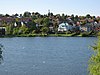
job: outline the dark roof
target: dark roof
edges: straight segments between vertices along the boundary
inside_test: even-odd
[[[13,21],[17,18],[7,17],[0,17],[0,21],[4,21],[9,22]],[[21,21],[27,22],[32,20],[32,18],[18,18],[18,21],[22,22]]]
[[[5,21],[9,22],[14,20],[14,18],[8,17],[2,17],[1,16],[0,21]]]

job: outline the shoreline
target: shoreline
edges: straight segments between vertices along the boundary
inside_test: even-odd
[[[78,34],[80,35],[70,34],[47,34],[49,35],[45,34],[22,34],[20,35],[8,35],[0,36],[0,38],[4,38],[17,37],[97,37],[97,35],[86,35]]]

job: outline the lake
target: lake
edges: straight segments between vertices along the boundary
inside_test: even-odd
[[[87,66],[88,68],[88,61],[91,56],[91,55],[93,52],[89,46],[94,44],[93,43],[98,39],[95,37],[16,37],[12,38],[0,38],[0,44],[1,42],[4,46],[4,49],[2,57],[0,60],[0,75],[88,75]]]

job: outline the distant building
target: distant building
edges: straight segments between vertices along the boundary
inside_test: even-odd
[[[67,31],[67,24],[65,23],[61,23],[60,25],[59,23],[58,31],[62,31],[61,32]]]
[[[89,31],[88,30],[87,26],[85,24],[84,26],[80,26],[80,31],[85,32]]]
[[[60,25],[59,23],[58,31],[65,32],[63,31],[68,31],[71,30],[69,31],[73,30],[73,25],[69,25],[68,23],[61,23]]]

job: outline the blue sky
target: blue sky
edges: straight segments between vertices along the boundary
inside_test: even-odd
[[[64,13],[69,15],[73,14],[78,15],[84,15],[89,14],[97,16],[100,16],[100,8],[99,10],[100,6],[100,0],[1,0],[0,3],[0,14],[4,14],[8,13],[9,14],[13,14],[17,13],[19,14],[23,13],[22,14],[26,11],[33,12],[38,12],[42,14],[46,14],[48,13],[48,9],[55,14],[60,14]]]

